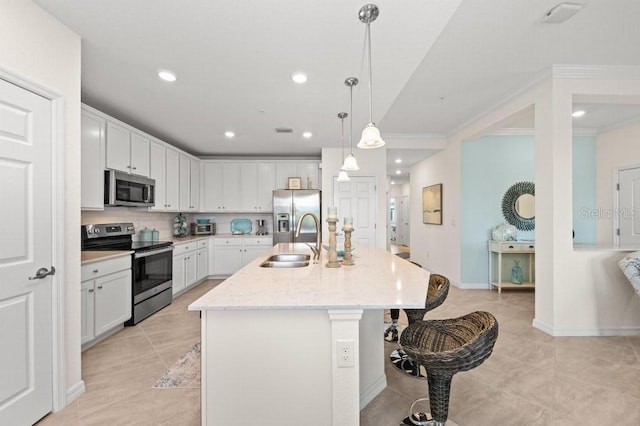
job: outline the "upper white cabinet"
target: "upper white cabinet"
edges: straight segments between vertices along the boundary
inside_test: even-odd
[[[246,212],[254,212],[256,213],[269,212],[273,210],[272,199],[272,193],[275,188],[276,172],[276,167],[274,163],[249,163],[241,165],[242,201],[242,210]]]
[[[155,206],[150,209],[153,211],[165,211],[167,207],[166,198],[166,152],[167,150],[164,144],[151,141],[150,146],[150,162],[149,177],[155,180]]]
[[[192,212],[199,211],[199,191],[200,169],[200,162],[185,155],[180,155],[179,166],[179,173],[180,211],[187,211]]]
[[[206,212],[242,212],[241,169],[240,164],[236,163],[217,163],[204,163],[202,167],[203,171],[203,197],[202,210]]]
[[[200,190],[201,168],[201,161],[191,158],[190,161],[190,199],[191,207],[190,211],[200,211]]]
[[[104,184],[105,154],[105,138],[106,120],[103,118],[82,108],[81,115],[81,209],[89,209],[104,210]]]
[[[308,161],[310,162],[280,162],[277,166],[277,176],[276,189],[288,189],[288,177],[301,177],[301,189],[319,189],[320,176],[319,175],[319,162]]]
[[[131,131],[125,127],[108,120],[107,124],[106,147],[106,167],[128,173],[145,176],[149,176],[149,172],[150,140],[141,135]]]
[[[180,154],[176,151],[167,148],[166,153],[166,189],[165,198],[166,204],[165,211],[179,211],[180,192],[179,179]]]
[[[319,161],[298,162],[294,161],[272,162],[255,161],[251,162],[236,162],[208,161],[204,160],[202,164],[202,189],[201,212],[219,212],[269,213],[273,211],[272,198],[274,189],[287,188],[288,177],[302,177],[302,189],[306,189],[309,182],[312,189],[317,189],[319,180]]]

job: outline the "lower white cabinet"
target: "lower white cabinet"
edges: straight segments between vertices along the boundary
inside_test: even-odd
[[[212,253],[213,263],[212,275],[221,276],[227,276],[231,275],[253,260],[263,252],[273,246],[272,237],[214,237],[214,245]]]
[[[119,257],[82,265],[81,272],[81,343],[84,345],[114,329],[130,319],[132,306],[131,299],[132,284],[131,265],[131,259],[130,255]]]
[[[191,286],[201,281],[207,277],[208,267],[208,238],[203,238],[178,244],[174,244],[173,265],[172,292],[174,296]]]

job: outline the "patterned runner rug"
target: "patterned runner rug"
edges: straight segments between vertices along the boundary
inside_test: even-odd
[[[200,342],[193,346],[179,358],[159,380],[154,384],[153,388],[200,388],[201,382],[200,349],[201,345]]]

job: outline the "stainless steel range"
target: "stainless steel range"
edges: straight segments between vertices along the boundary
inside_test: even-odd
[[[132,236],[135,232],[135,228],[132,223],[112,223],[104,224],[82,225],[82,251],[97,250],[101,251],[110,250],[134,250],[132,257],[132,317],[125,325],[134,325],[171,303],[172,299],[172,285],[173,243],[166,241],[133,241]]]

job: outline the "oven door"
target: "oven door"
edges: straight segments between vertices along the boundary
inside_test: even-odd
[[[133,261],[133,303],[137,304],[160,292],[172,287],[173,246],[161,249],[145,252],[138,252],[134,254]]]

